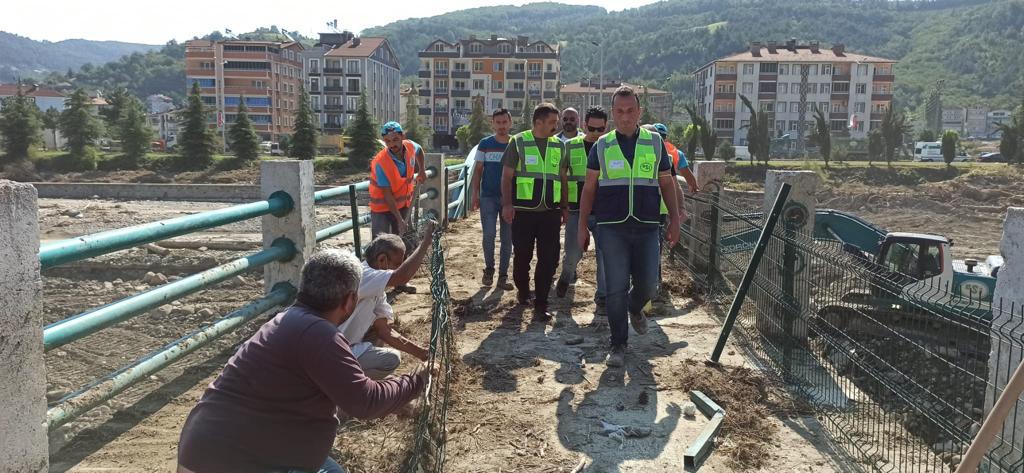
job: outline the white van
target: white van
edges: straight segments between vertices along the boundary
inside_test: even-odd
[[[941,142],[935,141],[933,142],[915,142],[914,151],[914,161],[923,162],[942,162],[943,158],[941,150]]]

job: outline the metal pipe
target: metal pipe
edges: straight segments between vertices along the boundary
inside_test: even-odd
[[[716,345],[708,361],[714,364],[718,364],[719,360],[743,303],[769,241],[786,202],[792,186],[787,183],[783,183],[776,198],[770,213],[760,235],[740,284],[737,289],[729,311],[725,320]]]
[[[420,200],[421,199],[433,199],[437,197],[437,190],[432,188],[419,195]]]
[[[449,191],[456,189],[458,189],[464,187],[466,183],[467,182],[463,179],[455,182],[449,185]],[[461,199],[461,195],[460,193],[460,197]]]
[[[284,215],[292,209],[294,204],[290,196],[283,192],[277,192],[270,196],[267,200],[246,204],[130,227],[92,234],[42,245],[40,251],[40,263],[42,269],[93,257],[136,246],[262,216],[267,214]]]
[[[271,247],[261,251],[185,278],[71,317],[46,326],[43,332],[44,350],[48,351],[80,339],[104,328],[129,319],[150,310],[250,270],[275,261],[287,260],[295,255],[296,250],[291,241],[282,239],[274,242]]]
[[[336,236],[353,229],[355,225],[351,219],[323,229],[316,232],[316,241],[320,242],[329,238]],[[364,224],[370,222],[370,214],[368,213],[358,217],[359,224]]]
[[[1008,415],[1020,396],[1024,391],[1024,361],[1016,369],[1011,377],[980,428],[978,433],[968,449],[956,470],[956,473],[978,472],[978,467],[999,431],[1003,426]]]
[[[464,162],[462,163],[449,166],[446,166],[446,169],[450,172],[458,171],[466,167],[468,165]]]
[[[353,245],[356,257],[362,260],[362,249],[360,240],[359,223],[359,215],[356,194],[356,185],[351,185],[349,194],[350,204],[350,213],[352,217]]]
[[[340,186],[322,190],[314,193],[314,203],[320,203],[324,201],[342,197],[350,194],[353,190],[360,191],[368,190],[369,186],[369,181],[363,181],[353,184]]]
[[[238,328],[247,322],[277,306],[287,303],[295,295],[295,288],[286,282],[277,285],[270,293],[228,314],[214,323],[189,334],[92,383],[84,388],[61,399],[58,404],[47,411],[47,428],[51,431],[70,421],[128,388],[143,380],[191,352]]]

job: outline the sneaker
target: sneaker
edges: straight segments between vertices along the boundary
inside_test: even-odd
[[[643,311],[638,312],[640,313],[634,314],[631,313],[629,319],[631,325],[636,333],[642,335],[648,332],[648,323],[647,318]]]
[[[616,346],[613,346],[609,352],[606,359],[606,366],[612,368],[619,368],[624,366],[625,362],[625,347],[620,345]]]
[[[486,287],[492,286],[494,279],[494,269],[485,269],[483,274],[482,281],[482,285]]]
[[[502,290],[509,291],[515,289],[512,283],[508,282],[507,276],[502,275],[498,277],[497,283],[497,287]]]
[[[559,278],[556,284],[556,293],[557,297],[561,298],[565,296],[568,290],[569,283],[565,280]]]

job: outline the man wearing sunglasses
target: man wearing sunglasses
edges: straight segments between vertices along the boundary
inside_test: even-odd
[[[564,187],[568,189],[569,218],[566,227],[564,244],[565,248],[561,273],[556,285],[556,295],[563,298],[566,294],[569,286],[576,281],[576,270],[583,253],[578,241],[579,221],[579,198],[582,193],[587,170],[587,157],[593,146],[606,131],[607,123],[607,114],[602,107],[592,107],[585,113],[585,135],[579,135],[566,142],[566,152],[568,159],[564,161],[561,175]],[[603,265],[601,259],[601,252],[598,247],[596,254],[597,258],[597,290],[595,294],[596,315],[604,315],[605,297],[603,279]],[[592,216],[586,224],[594,232],[596,222]]]
[[[560,119],[562,130],[556,137],[564,143],[572,139],[580,136],[579,123],[579,115],[576,109],[569,107],[562,111]]]

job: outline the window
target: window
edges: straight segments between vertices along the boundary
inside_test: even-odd
[[[808,66],[805,67],[808,67],[808,75],[818,75],[818,70],[819,72],[818,65],[816,64],[812,64]]]
[[[791,93],[797,94],[800,93],[800,83],[793,82],[795,83],[791,83],[791,85],[790,89]]]
[[[516,91],[523,91],[524,89],[523,83],[518,81],[512,83],[513,89],[511,90]]]
[[[457,99],[459,100],[455,100],[455,108],[460,109],[465,109],[466,107],[466,101],[462,99]]]
[[[351,92],[357,92],[361,91],[360,84],[360,80],[357,78],[351,78],[347,80],[346,89]]]
[[[823,111],[824,112],[828,112],[830,108],[828,102],[822,102],[818,103],[818,109]]]
[[[484,80],[480,79],[474,79],[473,82],[473,89],[478,90],[483,90],[484,88]]]
[[[503,89],[503,81],[499,80],[494,80],[496,81],[492,81],[491,85],[492,87],[492,91],[502,91]]]
[[[817,94],[818,92],[818,84],[816,83],[811,83],[806,86],[808,87],[807,92],[809,94]]]
[[[316,110],[320,109],[320,96],[311,96],[310,99],[311,109]]]
[[[553,72],[553,64],[551,63],[547,63],[545,68],[547,72]]]
[[[846,120],[839,119],[841,120],[830,120],[830,127],[831,131],[836,132],[841,132],[847,130],[847,124]]]
[[[833,69],[831,64],[823,64],[822,67],[822,74],[825,75],[829,76],[833,74]]]
[[[512,46],[508,43],[502,43],[498,45],[497,50],[499,54],[511,54],[512,52]]]
[[[359,60],[347,60],[346,73],[360,73],[360,67]]]
[[[513,102],[513,109],[515,110],[519,110],[521,111],[523,107],[523,102],[518,100],[514,101]]]
[[[824,94],[829,94],[830,92],[830,84],[821,84],[821,93]]]
[[[542,65],[539,63],[529,63],[528,66],[528,70],[532,73],[540,73]]]
[[[466,64],[462,62],[457,62],[453,64],[453,66],[455,71],[466,71]]]
[[[847,94],[849,91],[849,82],[839,82],[841,83],[836,83],[832,85],[832,93],[836,93]]]
[[[778,74],[778,63],[761,63],[759,69],[760,73],[773,74]]]
[[[319,79],[317,78],[311,78],[310,81],[310,92],[315,92],[319,91]]]
[[[473,42],[469,46],[469,52],[472,53],[481,53],[482,51],[482,44]]]
[[[784,94],[788,93],[788,84],[786,83],[779,83],[777,88],[779,93]]]
[[[868,75],[868,71],[869,65],[867,64],[858,64],[857,67],[857,75],[860,76],[864,76]]]
[[[203,61],[204,62],[200,62],[200,69],[213,69],[213,62],[209,62]]]
[[[453,82],[453,90],[466,90],[466,81],[457,80]]]
[[[714,121],[716,129],[732,129],[734,126],[734,120],[730,119],[718,119]]]
[[[763,101],[759,103],[759,110],[763,112],[774,112],[774,102],[767,102]]]
[[[743,74],[753,74],[754,72],[754,64],[743,64]]]
[[[866,106],[867,105],[863,102],[856,102],[854,108],[856,113],[857,112],[865,112]]]
[[[439,79],[435,81],[435,90],[439,92],[446,93],[448,89],[448,81],[445,79]]]
[[[513,68],[512,70],[516,72],[521,72],[525,71],[525,68],[523,63],[513,63]]]
[[[789,131],[793,131],[798,130],[799,126],[799,121],[797,120],[790,120],[789,123]]]
[[[437,52],[443,52],[444,50],[444,45],[440,43],[436,43],[434,46],[434,51]]]
[[[227,61],[224,66],[225,69],[238,70],[271,70],[271,65],[269,62],[249,61]]]
[[[857,94],[866,94],[866,84],[856,84],[856,89],[855,89]]]
[[[787,64],[781,64],[783,65],[779,65],[779,75],[788,75],[789,73],[789,65]]]
[[[777,112],[782,113],[786,113],[787,111],[787,103],[785,102],[779,102],[777,105]]]
[[[266,82],[261,80],[253,80],[255,81],[251,81],[251,86],[254,88],[259,88],[261,89],[266,88]]]
[[[491,106],[492,111],[498,109],[503,108],[503,100],[501,99],[492,99]]]
[[[484,63],[481,61],[474,61],[473,64],[473,71],[476,72],[483,72],[484,68]]]
[[[193,83],[198,83],[201,88],[211,88],[215,87],[215,79],[201,79],[193,78],[189,80],[189,87],[191,87]]]
[[[775,93],[777,84],[774,82],[759,82],[759,93]]]
[[[753,83],[749,82],[744,82],[742,85],[742,93],[745,94],[749,94],[753,93]]]
[[[201,99],[204,105],[216,105],[217,101],[215,96],[201,96]]]
[[[503,63],[499,62],[495,62],[497,63],[493,63],[493,72],[501,72],[503,69]]]

